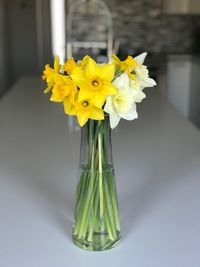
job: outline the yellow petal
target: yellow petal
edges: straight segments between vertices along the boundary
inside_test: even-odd
[[[115,63],[119,63],[120,65],[120,59],[114,54],[112,54],[112,58]]]
[[[81,113],[78,113],[77,116],[78,122],[81,127],[84,125],[85,125],[85,124],[88,120],[88,118],[85,114]]]
[[[85,68],[87,64],[89,59],[90,59],[90,56],[86,55],[82,60],[80,64],[81,67],[84,68]]]
[[[78,101],[82,101],[86,99],[92,99],[94,95],[94,92],[87,90],[87,88],[83,87],[82,87],[79,92],[78,97]]]
[[[53,87],[53,83],[51,84],[48,85],[48,86],[44,91],[45,94],[49,93]]]
[[[129,55],[125,61],[124,61],[127,65],[129,68],[134,67],[136,67],[138,64],[136,60],[132,57],[130,56]]]
[[[106,98],[106,96],[101,94],[102,93],[97,93],[92,97],[92,101],[93,105],[99,108],[101,108],[105,102]]]
[[[62,102],[63,100],[63,98],[59,97],[57,94],[53,93],[52,94],[50,98],[50,101],[55,102]]]
[[[88,62],[85,68],[85,74],[87,78],[90,78],[95,77],[100,75],[100,69],[98,65],[96,63],[91,57],[90,59],[89,57]]]
[[[105,80],[111,82],[114,77],[115,72],[115,68],[114,64],[106,64],[101,66],[100,67],[100,77]]]
[[[117,90],[115,86],[111,83],[108,83],[104,85],[104,91],[106,94],[106,96],[113,95],[115,95],[117,92]]]
[[[77,88],[74,90],[72,90],[70,96],[69,94],[69,99],[74,106],[75,102],[75,101],[77,97],[77,91],[78,93]]]
[[[95,107],[93,107],[90,113],[90,118],[96,120],[103,120],[104,118],[104,113],[102,109]]]
[[[64,100],[63,104],[64,106],[64,112],[69,115],[76,115],[76,112],[74,104],[73,106],[72,104],[69,99],[69,98],[66,97]]]
[[[73,71],[77,65],[77,63],[73,60],[75,59],[71,58],[67,60],[63,66],[62,69],[68,73],[68,75],[71,75]]]
[[[66,96],[68,96],[70,94],[71,90],[69,87],[70,86],[65,85],[67,86],[63,85],[59,86],[60,85],[55,85],[52,91],[52,97],[51,95],[50,101],[57,102],[62,102]]]
[[[71,80],[68,76],[60,74],[55,74],[54,77],[54,82],[59,85],[62,85],[70,83]]]
[[[55,57],[54,63],[54,67],[55,73],[58,73],[60,69],[60,59],[58,55]]]
[[[73,72],[71,76],[71,77],[74,82],[79,88],[84,84],[86,79],[83,71],[81,68],[82,67],[76,67],[73,71]]]

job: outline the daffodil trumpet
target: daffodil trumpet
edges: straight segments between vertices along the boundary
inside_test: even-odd
[[[42,78],[46,81],[47,86],[43,93],[50,93],[50,101],[63,104],[65,114],[75,116],[81,128],[81,152],[78,182],[76,194],[76,203],[72,236],[74,243],[81,248],[89,250],[104,250],[112,248],[119,243],[121,234],[120,227],[116,189],[112,158],[111,135],[111,129],[116,128],[121,119],[131,121],[138,118],[137,106],[146,96],[143,90],[146,87],[151,87],[156,85],[155,81],[149,77],[149,73],[147,67],[143,64],[147,54],[144,53],[134,58],[129,55],[123,62],[114,54],[108,64],[97,64],[90,56],[86,56],[80,61],[76,62],[73,58],[69,59],[61,66],[59,58],[60,57],[56,56],[53,68],[46,64]]]

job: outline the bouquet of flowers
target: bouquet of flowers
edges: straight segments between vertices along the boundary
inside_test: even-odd
[[[47,93],[51,92],[50,100],[54,102],[62,102],[64,107],[64,112],[69,115],[76,116],[79,124],[82,128],[81,143],[81,154],[79,176],[76,195],[76,202],[75,217],[73,229],[73,239],[75,244],[82,248],[90,250],[104,250],[114,247],[120,239],[120,227],[115,183],[112,156],[110,133],[110,126],[112,129],[117,126],[121,118],[128,120],[133,120],[138,117],[136,108],[136,104],[141,102],[145,97],[143,90],[146,87],[151,87],[156,85],[155,81],[149,77],[149,73],[147,67],[143,63],[147,54],[144,53],[134,58],[129,56],[123,62],[114,54],[108,64],[98,64],[89,56],[85,56],[80,62],[75,62],[73,58],[69,59],[61,66],[57,55],[54,62],[54,69],[47,64],[42,77],[47,83],[47,87],[43,93]]]
[[[148,69],[143,63],[147,53],[144,53],[134,58],[129,55],[126,60],[122,61],[115,55],[112,55],[112,61],[107,64],[98,64],[89,56],[85,56],[82,61],[76,63],[73,58],[69,59],[61,66],[59,62],[59,58],[57,55],[54,62],[54,68],[51,68],[47,63],[42,78],[46,81],[48,86],[43,93],[51,92],[50,100],[54,102],[63,102],[64,108],[64,112],[69,115],[77,116],[78,121],[80,126],[85,125],[88,119],[97,120],[104,120],[105,114],[109,114],[111,129],[115,128],[118,124],[121,118],[128,120],[133,120],[137,118],[136,103],[140,103],[145,97],[143,90],[146,87],[151,87],[156,85],[155,81],[149,77]]]

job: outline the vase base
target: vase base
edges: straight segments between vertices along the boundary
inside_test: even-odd
[[[102,235],[100,239],[99,235],[96,239],[96,241],[94,238],[93,242],[88,242],[88,241],[83,239],[79,239],[75,236],[72,237],[74,244],[80,248],[85,250],[94,251],[102,251],[111,249],[118,245],[120,241],[120,235],[114,240],[107,239],[107,237]]]

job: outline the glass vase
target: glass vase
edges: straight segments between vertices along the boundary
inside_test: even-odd
[[[120,226],[118,212],[118,208],[115,179],[112,158],[111,135],[109,120],[109,116],[105,116],[105,119],[101,121],[89,120],[81,129],[81,143],[80,162],[78,180],[76,195],[76,201],[73,230],[73,240],[76,245],[82,249],[98,251],[109,249],[117,245],[120,239]]]

